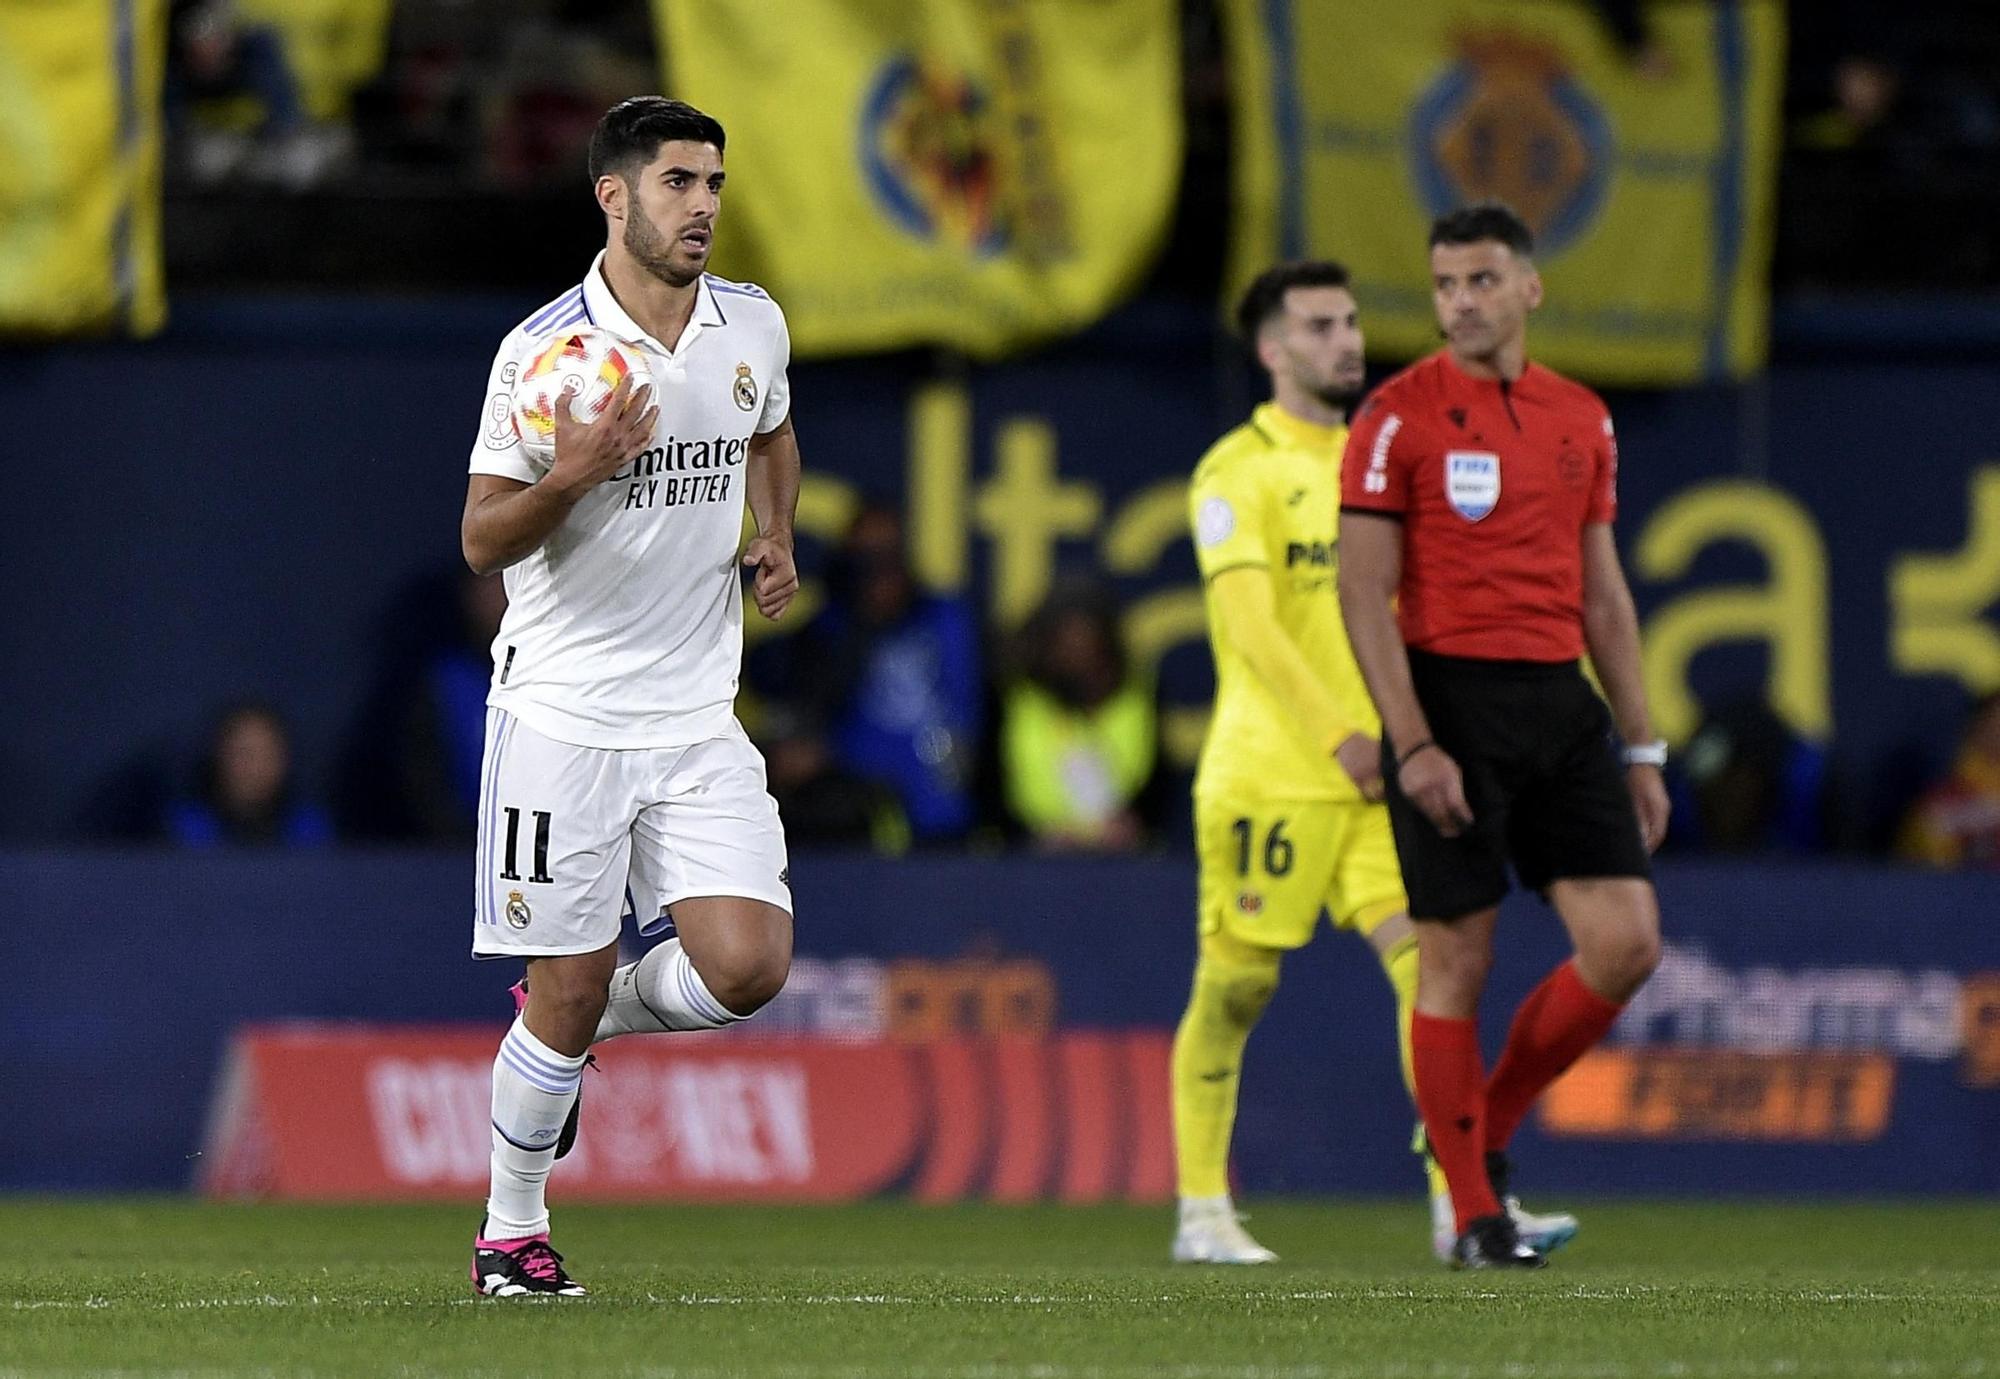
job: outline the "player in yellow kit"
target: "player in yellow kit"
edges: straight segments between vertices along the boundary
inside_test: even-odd
[[[1180,1203],[1173,1258],[1181,1262],[1262,1263],[1276,1257],[1245,1232],[1228,1193],[1227,1163],[1246,1039],[1276,989],[1283,954],[1310,941],[1322,915],[1370,943],[1394,991],[1405,1082],[1409,1082],[1408,1028],[1416,987],[1416,946],[1381,788],[1379,722],[1346,639],[1335,590],[1337,517],[1347,410],[1363,391],[1363,338],[1345,270],[1328,262],[1300,262],[1270,268],[1250,286],[1238,308],[1237,325],[1271,379],[1273,399],[1214,445],[1196,468],[1189,503],[1218,681],[1215,710],[1195,779],[1199,950],[1190,999],[1173,1050],[1174,1115]],[[1431,1165],[1434,1196],[1443,1184]]]

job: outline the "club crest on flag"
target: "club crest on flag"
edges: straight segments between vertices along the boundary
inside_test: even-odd
[[[908,53],[894,55],[878,72],[862,108],[861,164],[879,203],[903,229],[923,239],[963,245],[982,257],[1000,252],[1009,242],[1000,185],[1000,160],[993,104],[987,91],[966,74],[940,62],[925,63]]]
[[[1616,148],[1609,120],[1558,44],[1502,29],[1461,35],[1457,60],[1417,99],[1411,112],[1417,182],[1433,215],[1484,197],[1498,197],[1525,216],[1545,254],[1558,251],[1586,231],[1603,205]]]
[[[1501,489],[1500,461],[1496,453],[1478,451],[1448,451],[1445,458],[1445,479],[1446,497],[1453,510],[1468,521],[1477,522],[1489,514],[1497,504]]]

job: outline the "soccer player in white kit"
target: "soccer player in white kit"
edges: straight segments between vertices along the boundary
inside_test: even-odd
[[[746,502],[758,529],[742,555],[761,614],[779,618],[797,590],[792,533],[801,466],[789,414],[787,325],[763,290],[705,274],[722,192],[724,132],[717,121],[679,101],[637,96],[608,110],[591,139],[588,165],[608,242],[579,285],[538,310],[505,338],[492,369],[484,430],[472,453],[461,545],[473,571],[504,570],[509,605],[495,643],[480,804],[473,954],[527,959],[526,999],[493,1067],[491,1189],[470,1272],[486,1296],[583,1295],[549,1243],[545,1185],[593,1043],[619,1034],[716,1028],[749,1016],[779,991],[790,969],[792,922],[785,842],[761,759],[733,715],[743,643],[738,548]],[[607,412],[587,425],[558,405],[553,461],[535,461],[520,444],[511,419],[510,388],[529,348],[555,331],[589,323],[643,351],[655,390],[620,388]],[[644,933],[676,932],[638,962],[618,967],[618,930],[628,908]]]

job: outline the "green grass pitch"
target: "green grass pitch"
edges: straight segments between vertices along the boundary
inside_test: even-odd
[[[836,1208],[557,1208],[557,1240],[590,1300],[513,1302],[475,1299],[465,1277],[476,1208],[219,1206],[179,1200],[0,1199],[9,1255],[0,1305],[0,1376],[622,1375],[678,1379],[940,1376],[975,1379],[1663,1379],[2000,1376],[2000,1202],[1826,1205],[1581,1203],[1585,1232],[1540,1275],[1453,1274],[1429,1263],[1421,1203],[1252,1201],[1253,1229],[1284,1261],[1257,1270],[1167,1265],[1168,1212],[1127,1208],[926,1208],[889,1202]]]

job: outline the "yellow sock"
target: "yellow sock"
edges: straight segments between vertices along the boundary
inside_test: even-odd
[[[1397,1037],[1403,1081],[1414,1103],[1414,1085],[1411,1037],[1411,1021],[1415,1006],[1418,975],[1418,959],[1416,938],[1413,934],[1377,956],[1395,997]]]
[[[1386,977],[1395,995],[1397,1032],[1403,1080],[1414,1102],[1414,1085],[1411,1040],[1411,1019],[1415,1004],[1418,973],[1417,939],[1414,934],[1378,955]],[[1432,1157],[1425,1153],[1424,1163],[1431,1196],[1435,1197],[1447,1191],[1442,1171]],[[1413,1152],[1423,1153],[1425,1146],[1420,1121],[1411,1141]]]
[[[1247,1036],[1276,990],[1280,966],[1280,951],[1243,944],[1218,933],[1202,937],[1189,1003],[1176,1032],[1173,1048],[1174,1123],[1180,1197],[1188,1198],[1222,1197],[1228,1193],[1228,1155]]]

